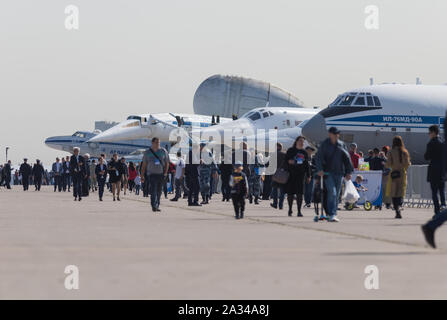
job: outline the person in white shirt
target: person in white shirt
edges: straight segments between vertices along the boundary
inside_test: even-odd
[[[62,176],[63,172],[62,163],[61,163],[59,158],[57,156],[56,161],[56,162],[52,164],[52,171],[54,179],[54,191],[55,193],[57,188],[60,193],[62,189]]]
[[[134,180],[135,188],[135,195],[139,195],[139,191],[141,187],[141,179],[139,175],[138,174]]]
[[[173,201],[178,201],[178,199],[181,198],[182,187],[184,190],[184,185],[183,181],[185,172],[185,162],[183,158],[182,157],[181,151],[178,151],[177,154],[178,162],[177,160],[175,175],[175,197],[170,200]]]

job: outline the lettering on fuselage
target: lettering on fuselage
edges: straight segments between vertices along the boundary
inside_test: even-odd
[[[383,116],[383,122],[393,122],[414,123],[423,123],[423,121],[422,117],[418,116]]]
[[[112,150],[114,149],[110,150],[111,151],[108,153],[112,155],[116,153],[116,154],[121,155],[127,155],[131,153],[127,151],[117,150]]]

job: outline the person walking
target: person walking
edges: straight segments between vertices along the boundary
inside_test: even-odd
[[[138,173],[134,163],[131,161],[129,164],[128,170],[129,176],[128,178],[129,190],[131,192],[134,190],[135,186],[135,180],[138,175]]]
[[[283,205],[285,197],[284,184],[281,184],[273,180],[272,185],[272,192],[271,196],[273,201],[270,205],[275,209],[279,208],[281,210],[283,209]],[[282,152],[283,147],[281,143],[278,142],[276,145],[276,153],[273,154],[272,157],[276,157],[276,161],[277,169],[275,170],[278,170],[286,167],[285,158],[286,154],[283,150]]]
[[[140,175],[137,175],[135,178],[134,183],[135,181],[135,186],[134,184],[135,190],[135,195],[139,195],[140,190],[141,186],[141,180]]]
[[[90,171],[90,189],[93,193],[94,192],[98,190],[98,185],[96,173],[96,168],[97,164],[95,159],[92,159],[89,169]]]
[[[426,147],[426,151],[424,155],[425,160],[429,161],[427,176],[427,180],[430,184],[432,192],[432,198],[434,206],[434,213],[437,214],[446,207],[445,194],[445,173],[444,162],[445,164],[444,146],[439,137],[439,128],[436,124],[429,127],[429,134],[430,140]],[[437,197],[439,192],[439,198]]]
[[[57,157],[55,162],[52,165],[52,170],[54,182],[54,191],[55,193],[57,189],[60,193],[62,189],[62,174],[63,172],[62,163],[61,163],[59,158]]]
[[[175,164],[171,161],[169,164],[168,174],[169,188],[169,194],[175,194]]]
[[[118,158],[118,154],[114,153],[111,160],[108,163],[109,182],[111,185],[113,197],[113,201],[120,201],[120,196],[121,186],[122,176],[124,172],[123,164]]]
[[[313,147],[307,146],[305,149],[308,155],[309,162],[311,175],[310,177],[310,181],[308,180],[305,181],[304,195],[305,205],[308,208],[312,207],[311,206],[312,199],[313,193],[314,180],[314,176],[316,173],[315,158],[313,154],[315,150]]]
[[[24,158],[23,161],[24,161],[21,165],[19,169],[19,173],[22,177],[22,183],[24,192],[25,191],[27,191],[29,187],[29,183],[30,175],[32,174],[32,170],[31,166],[27,163],[27,158]]]
[[[221,174],[221,183],[222,201],[229,201],[231,197],[231,189],[229,185],[230,177],[232,173],[233,169],[233,165],[231,163],[231,159],[226,158],[225,157],[223,161],[219,166],[219,167]]]
[[[167,176],[169,165],[170,160],[168,151],[165,149],[160,147],[160,142],[159,138],[155,137],[152,140],[152,144],[150,148],[146,150],[143,157],[142,164],[141,181],[144,182],[145,178],[144,173],[148,173],[147,174],[149,181],[149,189],[151,197],[151,206],[153,212],[157,212],[161,211],[159,207],[160,205],[160,201],[163,184]]]
[[[329,137],[321,143],[315,157],[315,163],[317,172],[320,177],[325,177],[324,182],[326,189],[328,218],[328,222],[338,222],[337,211],[338,204],[343,177],[344,176],[346,180],[351,180],[352,176],[353,168],[349,155],[345,148],[344,144],[339,140],[340,130],[335,127],[331,127],[328,131]]]
[[[437,229],[447,221],[447,209],[443,209],[442,211],[437,214],[435,214],[433,218],[425,224],[421,226],[422,231],[427,242],[432,248],[436,248],[435,237],[435,233]],[[444,121],[444,141],[447,141],[447,132],[446,128],[447,122],[447,112]],[[445,161],[447,150],[447,144],[443,142],[443,148],[442,152],[444,156],[444,161]]]
[[[105,186],[107,175],[107,167],[102,157],[98,158],[98,163],[95,168],[95,172],[94,175],[96,176],[96,180],[98,184],[98,189],[99,201],[103,201],[104,188]]]
[[[402,219],[400,207],[403,205],[403,199],[406,193],[407,179],[407,168],[411,165],[409,153],[405,147],[404,143],[401,136],[394,136],[392,144],[392,148],[388,155],[388,160],[385,166],[390,169],[390,174],[386,188],[386,195],[391,197],[394,209],[396,213],[395,218]]]
[[[36,161],[32,169],[33,180],[34,178],[35,191],[40,191],[42,183],[42,178],[45,172],[45,170],[38,159]]]
[[[200,192],[202,197],[202,201],[201,204],[208,204],[209,202],[211,186],[211,173],[212,169],[210,164],[205,163],[205,160],[201,159],[198,171],[199,169],[199,182]]]
[[[211,193],[211,180],[212,168],[214,165],[212,154],[207,148],[205,148],[206,144],[202,143],[200,146],[200,164],[198,169],[199,171],[199,183],[200,191],[202,198],[201,204],[208,204],[210,199]]]
[[[293,146],[287,150],[285,158],[287,171],[289,172],[289,177],[285,186],[285,190],[287,194],[288,205],[289,209],[287,215],[292,216],[293,212],[292,207],[295,196],[297,200],[297,208],[298,212],[296,216],[301,217],[303,216],[301,211],[304,191],[304,185],[306,181],[310,183],[311,175],[311,169],[308,154],[304,148],[304,143],[305,139],[302,135],[296,138]]]
[[[13,170],[11,166],[11,160],[7,160],[9,161],[4,165],[2,173],[2,177],[5,183],[5,185],[7,189],[11,189],[11,185],[10,187],[11,181],[11,171]]]
[[[84,153],[85,166],[85,170],[84,175],[82,181],[82,195],[83,197],[87,197],[89,196],[90,184],[90,156],[87,152],[85,155]]]
[[[380,152],[380,151],[377,147],[373,149],[373,155],[369,161],[370,169],[371,170],[378,171],[382,171],[382,194],[385,195],[387,181],[389,174],[389,169],[386,169],[386,163],[387,159],[385,157],[383,152]],[[392,202],[384,196],[382,202],[386,204]],[[382,204],[378,206],[375,206],[376,209],[382,209]]]
[[[242,162],[237,161],[234,167],[234,171],[230,177],[229,185],[231,189],[231,196],[235,213],[235,219],[244,219],[245,203],[245,199],[248,193],[248,182],[247,177],[243,171],[243,166]]]
[[[192,145],[192,149],[189,152],[189,156],[185,166],[185,174],[186,182],[188,190],[188,206],[200,206],[202,205],[198,202],[200,189],[199,174],[200,150],[192,150],[197,147]]]
[[[4,180],[5,176],[4,178],[3,166],[4,165],[0,164],[0,187],[3,186],[4,182]]]
[[[126,160],[123,156],[120,160],[122,165],[123,172],[121,180],[121,186],[125,196],[127,191],[128,186],[128,182],[129,174],[128,167],[126,161]]]
[[[352,165],[353,165],[354,170],[357,170],[359,167],[359,161],[361,157],[360,156],[357,152],[358,147],[356,143],[351,143],[350,145],[350,149],[349,153]]]
[[[70,159],[68,156],[63,160],[62,165],[63,171],[62,175],[63,185],[63,189],[64,193],[66,191],[70,192],[71,184],[71,176],[70,163]]]
[[[61,160],[62,171],[61,174],[61,183],[62,189],[65,193],[66,189],[66,170],[68,170],[68,166],[66,164],[65,157],[62,157]]]
[[[254,204],[258,205],[261,192],[261,182],[262,178],[260,173],[262,164],[256,151],[255,150],[251,156],[252,159],[254,159],[254,163],[250,165],[250,174],[248,177],[249,193],[248,191],[249,197],[249,202],[250,204],[254,202]]]
[[[178,201],[182,196],[182,191],[184,183],[183,180],[184,180],[185,172],[185,162],[182,156],[182,155],[181,151],[177,151],[177,161],[175,169],[175,173],[174,177],[175,181],[175,194],[174,198],[171,199],[171,201]]]
[[[211,180],[211,185],[210,200],[213,195],[218,193],[218,187],[220,171],[218,166],[217,163],[213,163],[212,167]]]
[[[80,150],[78,147],[73,147],[73,154],[70,158],[69,164],[69,168],[73,185],[73,191],[74,201],[79,200],[77,201],[82,201],[82,182],[84,177],[86,173],[85,158],[79,154]],[[68,187],[70,186],[70,182],[68,182]]]

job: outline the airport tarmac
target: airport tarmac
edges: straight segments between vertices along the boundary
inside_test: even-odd
[[[245,220],[235,221],[231,203],[222,203],[220,195],[216,195],[209,206],[187,208],[185,200],[175,203],[163,200],[160,213],[155,214],[150,209],[147,198],[133,195],[122,196],[122,202],[113,202],[108,192],[104,202],[98,202],[96,194],[75,203],[69,193],[53,193],[51,187],[43,187],[41,192],[29,191],[25,193],[16,185],[12,191],[0,190],[0,299],[282,299],[447,299],[447,226],[439,230],[436,236],[439,249],[433,250],[426,247],[419,226],[433,215],[431,209],[404,209],[402,221],[393,219],[394,215],[390,210],[366,212],[362,210],[340,213],[341,223],[313,222],[313,209],[304,209],[304,218],[288,217],[286,212],[271,209],[267,200],[258,205],[248,205]],[[64,285],[66,265],[76,265],[79,270],[79,290],[67,290]],[[379,271],[379,289],[366,290],[364,283],[366,278],[365,267],[369,265],[376,265]]]

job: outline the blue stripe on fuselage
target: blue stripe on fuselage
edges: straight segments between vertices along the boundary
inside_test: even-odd
[[[334,119],[327,119],[328,122],[362,122],[373,123],[397,124],[417,124],[422,125],[443,124],[444,120],[444,117],[436,116],[420,116],[398,115],[369,115],[367,116],[363,116],[346,118]]]
[[[146,145],[132,144],[127,143],[107,142],[98,142],[99,146],[104,145],[110,145],[126,147],[144,148],[148,148],[150,145],[151,144]],[[45,141],[48,143],[63,143],[82,144],[87,143],[87,140],[82,141],[64,140],[51,140],[49,141]]]

